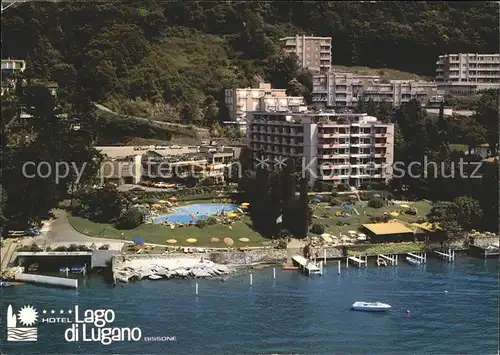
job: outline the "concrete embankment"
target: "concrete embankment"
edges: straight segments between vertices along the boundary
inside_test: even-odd
[[[78,280],[76,279],[64,278],[39,275],[21,273],[15,274],[15,280],[18,281],[26,282],[43,284],[62,287],[74,288],[78,288]]]

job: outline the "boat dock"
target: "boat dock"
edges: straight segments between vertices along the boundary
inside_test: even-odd
[[[295,255],[292,257],[292,261],[300,266],[301,269],[309,275],[314,274],[322,274],[322,271],[320,267],[319,267],[311,261],[310,261],[303,257],[299,255]]]
[[[455,260],[455,251],[449,250],[450,251],[446,252],[435,251],[436,254],[450,262]]]
[[[367,267],[367,262],[368,258],[369,257],[365,256],[364,260],[360,254],[359,258],[354,256],[347,257],[346,262],[346,269],[349,265],[349,260],[350,260],[356,263],[357,266],[360,267],[362,266]]]
[[[391,255],[387,256],[387,255],[380,254],[378,255],[377,256],[377,265],[380,266],[385,266],[389,265],[393,266],[397,266],[398,262],[398,255]]]
[[[406,253],[406,255],[421,262],[422,264],[426,263],[426,253]]]
[[[21,273],[17,273],[15,276],[15,280],[18,281],[34,283],[38,283],[56,286],[74,288],[78,288],[78,279],[73,279],[56,277],[40,275]]]

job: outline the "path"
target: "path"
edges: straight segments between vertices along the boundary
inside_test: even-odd
[[[129,118],[144,122],[153,123],[160,125],[174,127],[183,128],[191,130],[194,129],[198,135],[203,136],[208,136],[209,134],[207,129],[198,127],[185,125],[181,124],[162,121],[147,119],[149,118],[130,116],[118,113],[98,103],[94,103],[95,107],[101,110],[115,115]]]

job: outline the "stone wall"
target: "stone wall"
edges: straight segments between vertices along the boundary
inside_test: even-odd
[[[488,236],[490,237],[473,237],[473,245],[476,246],[480,247],[485,248],[491,245],[498,244],[499,242],[499,238],[498,236],[494,237]]]
[[[256,250],[245,252],[216,252],[210,254],[210,260],[218,264],[232,264],[243,265],[257,263],[273,263],[286,262],[288,257],[286,250],[282,249],[267,249],[265,250]]]

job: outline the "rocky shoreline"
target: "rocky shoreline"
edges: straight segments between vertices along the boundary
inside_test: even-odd
[[[154,280],[184,278],[210,278],[227,275],[231,273],[233,269],[225,265],[216,264],[212,261],[201,258],[180,257],[176,258],[152,258],[138,259],[140,258],[131,259],[126,257],[117,265],[113,265],[113,279],[115,283],[120,282],[127,283],[131,281],[146,279]]]

